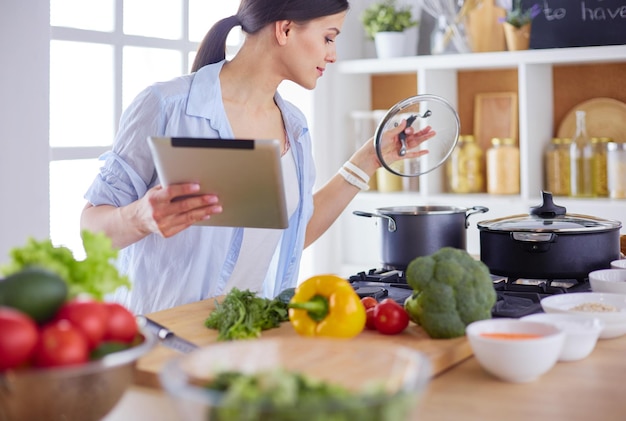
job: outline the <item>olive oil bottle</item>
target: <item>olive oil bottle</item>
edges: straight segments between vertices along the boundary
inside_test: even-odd
[[[586,129],[586,112],[582,110],[576,110],[576,132],[572,140],[571,149],[571,195],[575,197],[593,197],[593,145]]]

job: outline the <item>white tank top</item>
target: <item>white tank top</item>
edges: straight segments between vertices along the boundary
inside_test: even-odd
[[[262,296],[270,298],[281,292],[273,290],[275,286],[280,244],[282,238],[283,230],[278,229],[246,228],[243,231],[243,239],[240,253],[232,274],[227,283],[224,293],[228,293],[233,287],[243,290],[248,289]],[[291,148],[281,159],[288,216],[290,217],[295,212],[300,196],[298,187],[295,161]]]

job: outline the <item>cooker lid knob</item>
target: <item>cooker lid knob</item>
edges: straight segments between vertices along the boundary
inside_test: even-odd
[[[554,204],[552,194],[552,192],[542,191],[543,200],[543,204],[540,206],[531,207],[530,212],[531,215],[535,215],[544,218],[552,218],[558,215],[566,215],[566,209],[565,207]]]

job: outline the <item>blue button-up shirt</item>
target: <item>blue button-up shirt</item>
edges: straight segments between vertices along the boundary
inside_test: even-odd
[[[105,164],[84,197],[94,205],[113,205],[119,207],[133,203],[159,182],[147,140],[148,136],[215,137],[231,139],[235,136],[227,118],[222,99],[219,74],[224,62],[206,66],[195,73],[150,86],[140,93],[122,115],[120,126],[112,150],[101,157]],[[123,287],[114,294],[113,299],[121,303],[137,314],[147,313],[224,294],[224,289],[237,260],[243,237],[243,228],[193,226],[169,238],[164,238],[157,234],[151,234],[120,251],[118,264],[121,272],[127,274],[132,284],[131,291]],[[288,228],[284,230],[278,253],[278,270],[274,279],[266,279],[268,274],[258,274],[264,282],[272,282],[277,293],[288,287],[296,286],[307,224],[313,212],[313,188],[315,175],[310,136],[304,115],[294,105],[283,100],[277,92],[274,99],[281,111],[296,163],[300,198],[297,209],[290,218]]]

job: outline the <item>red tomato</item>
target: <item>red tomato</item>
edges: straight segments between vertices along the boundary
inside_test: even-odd
[[[407,312],[402,306],[391,299],[385,299],[375,307],[374,320],[376,329],[381,333],[391,335],[400,333],[409,325],[409,317]]]
[[[41,328],[40,338],[35,351],[34,360],[35,365],[39,367],[52,367],[79,364],[85,363],[89,357],[89,352],[88,341],[84,334],[68,320],[63,319],[54,321]]]
[[[371,307],[366,309],[366,328],[370,330],[376,330],[375,319],[375,307]]]
[[[362,302],[366,310],[370,308],[375,307],[378,303],[378,301],[373,297],[365,297],[361,298],[361,302]]]
[[[103,302],[92,300],[78,299],[67,302],[60,308],[55,317],[56,320],[66,319],[79,329],[87,338],[90,350],[95,349],[102,341],[106,332],[108,312]]]
[[[138,332],[138,326],[134,315],[130,311],[120,304],[111,302],[104,305],[108,312],[107,327],[104,340],[111,341],[121,341],[127,343],[131,342],[136,336]]]
[[[36,324],[30,317],[18,310],[7,307],[0,307],[0,371],[17,367],[29,361],[35,349],[38,339],[38,332]]]

